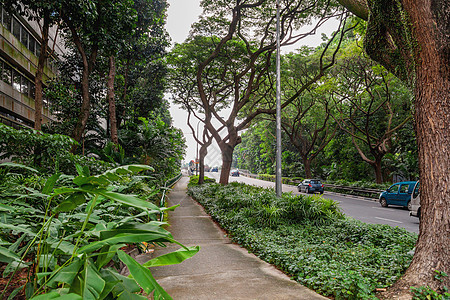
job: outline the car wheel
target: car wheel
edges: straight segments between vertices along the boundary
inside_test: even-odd
[[[320,194],[323,194],[325,192],[321,191]]]
[[[381,198],[380,201],[381,206],[384,207],[388,207],[388,206],[387,202],[385,198]]]
[[[411,201],[408,201],[407,206],[407,208],[410,212],[412,209],[412,205]]]
[[[298,187],[298,192],[301,192],[301,189],[302,188]]]

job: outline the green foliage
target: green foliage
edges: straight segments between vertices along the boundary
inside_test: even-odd
[[[140,118],[142,124],[138,125],[131,125],[126,129],[119,131],[119,140],[125,152],[131,159],[138,163],[151,165],[157,171],[156,175],[162,182],[179,174],[180,165],[185,152],[185,140],[181,130],[173,127],[162,120],[161,116],[152,115],[151,119]]]
[[[77,177],[69,176],[56,173],[48,178],[40,177],[30,168],[25,169],[34,175],[26,176],[11,172],[12,168],[17,169],[23,166],[9,163],[0,165],[0,176],[4,175],[7,180],[0,181],[0,225],[1,230],[0,262],[6,266],[3,276],[13,278],[17,270],[28,268],[26,288],[28,298],[35,295],[39,299],[48,299],[61,296],[72,299],[78,299],[76,295],[84,299],[116,298],[120,295],[140,299],[145,299],[138,295],[142,288],[149,293],[154,288],[166,299],[171,299],[154,280],[150,284],[142,278],[151,277],[150,271],[119,250],[130,244],[138,245],[144,243],[157,244],[166,243],[176,243],[184,249],[150,261],[148,266],[167,265],[181,262],[198,252],[198,247],[187,248],[175,241],[169,232],[162,228],[163,223],[156,221],[159,215],[172,208],[161,208],[143,199],[149,195],[145,192],[139,196],[122,193],[127,190],[139,191],[138,181],[134,173],[152,168],[145,165],[131,165],[118,167],[96,176],[91,175],[89,168],[77,165]],[[132,279],[120,275],[115,269],[120,260],[130,268]],[[140,269],[139,275],[133,270]]]
[[[190,176],[189,182],[187,187],[198,186],[199,176],[200,175],[192,175],[194,176]],[[204,178],[204,183],[214,183],[217,181],[213,178],[210,178],[206,176]]]
[[[450,299],[450,293],[448,289],[448,287],[444,286],[442,290],[438,291],[436,291],[427,286],[427,287],[422,286],[420,287],[412,287],[411,290],[413,294],[413,300],[446,300]],[[435,273],[434,279],[438,281],[443,282],[443,277],[447,277],[448,275],[444,272],[436,270],[435,269],[436,275]]]
[[[289,177],[282,177],[282,182],[283,184],[296,185],[304,179],[300,177],[287,178]],[[258,174],[257,179],[268,181],[275,182],[276,178],[276,176],[275,175],[265,174]]]
[[[75,164],[79,164],[87,166],[96,174],[101,173],[113,165],[95,159],[91,157],[81,156],[70,153],[71,146],[77,142],[67,136],[56,134],[48,134],[42,133],[29,129],[22,129],[18,130],[0,123],[0,159],[8,159],[34,167],[45,172],[57,172],[61,171],[67,174],[76,174],[75,169]]]
[[[324,295],[340,299],[375,299],[375,289],[388,286],[395,282],[406,270],[412,258],[409,253],[414,246],[418,236],[398,227],[394,228],[387,225],[378,225],[366,224],[356,220],[344,218],[335,202],[315,196],[310,197],[285,194],[278,200],[272,191],[240,184],[232,183],[227,186],[212,184],[189,188],[189,193],[202,204],[211,216],[226,230],[233,240],[257,255],[262,259],[276,266],[296,280]]]

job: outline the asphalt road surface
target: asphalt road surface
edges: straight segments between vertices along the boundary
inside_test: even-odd
[[[346,215],[362,221],[366,223],[377,224],[387,224],[394,227],[401,227],[411,232],[419,233],[419,218],[409,216],[409,212],[406,208],[395,206],[390,206],[386,208],[380,206],[378,199],[374,199],[328,192],[325,189],[325,192],[322,196],[333,200],[339,202],[341,209]],[[241,176],[239,177],[229,177],[229,182],[236,181],[257,186],[274,188],[275,184],[274,183]],[[306,194],[304,193],[299,193],[296,186],[282,185],[282,192],[292,192],[295,194]],[[218,181],[221,172],[209,172],[205,174],[207,177],[214,178]]]

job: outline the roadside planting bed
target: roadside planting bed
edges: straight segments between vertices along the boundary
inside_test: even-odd
[[[228,233],[233,240],[264,260],[278,267],[295,280],[325,296],[331,296],[337,299],[376,299],[376,288],[386,288],[395,282],[406,270],[412,258],[411,251],[414,247],[417,235],[400,228],[393,228],[387,225],[372,225],[345,217],[341,212],[336,202],[316,196],[295,196],[287,193],[278,199],[272,190],[236,183],[231,183],[225,187],[217,184],[190,185],[189,194],[201,204],[206,210]]]

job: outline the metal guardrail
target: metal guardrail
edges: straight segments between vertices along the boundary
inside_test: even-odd
[[[164,187],[162,187],[163,191],[163,192],[160,203],[160,207],[164,207],[165,205],[166,192],[182,177],[182,173],[180,172],[177,176],[165,182]],[[160,221],[162,222],[164,219],[164,213],[161,213],[160,216]]]
[[[346,191],[350,191],[352,192],[365,194],[372,195],[377,195],[384,191],[384,190],[377,189],[363,188],[359,187],[345,186],[328,184],[324,184],[324,187],[332,188]]]
[[[330,188],[357,193],[359,193],[369,195],[377,195],[377,199],[379,194],[385,190],[376,189],[364,188],[359,187],[347,186],[328,184],[324,184],[324,187],[329,188]],[[248,172],[248,170],[240,170],[240,174],[247,177],[253,178],[257,178],[258,176],[257,174],[253,174]],[[296,184],[300,184],[302,182],[300,181],[291,181]]]

